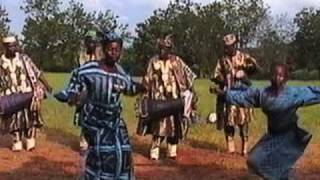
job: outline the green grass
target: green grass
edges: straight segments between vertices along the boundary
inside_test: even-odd
[[[209,93],[209,81],[202,79],[197,81],[196,80],[195,88],[199,96],[198,110],[203,120],[199,123],[192,126],[188,139],[187,144],[198,147],[221,149],[224,147],[224,137],[222,132],[216,130],[215,125],[206,124],[205,119],[209,112],[215,109],[215,96]],[[46,130],[54,130],[53,133],[62,133],[59,135],[77,137],[79,132],[79,129],[73,126],[73,108],[68,107],[67,105],[61,104],[56,101],[51,97],[45,101],[43,109],[43,115],[46,122]],[[313,143],[314,142],[320,139],[320,123],[319,106],[311,106],[313,107],[302,108],[298,111],[301,118],[301,125],[314,135]],[[123,97],[123,105],[124,107],[123,116],[127,123],[129,131],[131,135],[135,134],[136,123],[134,113],[133,113],[135,97]],[[250,133],[251,141],[256,141],[266,130],[266,119],[260,110],[255,110],[256,120],[250,123]],[[56,74],[48,73],[46,76],[52,86],[57,90],[63,88],[68,79],[69,75],[65,74]],[[320,85],[320,81],[293,81],[288,84],[296,86]],[[268,85],[268,81],[255,81],[254,86],[263,86]]]

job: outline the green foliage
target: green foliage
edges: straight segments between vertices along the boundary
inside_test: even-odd
[[[241,38],[241,45],[246,45],[252,40],[252,36],[256,31],[256,27],[262,20],[266,13],[267,9],[264,5],[262,0],[256,1],[250,0],[240,1],[236,0],[213,2],[207,5],[202,6],[189,0],[177,0],[170,3],[166,9],[157,9],[152,16],[145,20],[145,22],[137,25],[137,37],[133,43],[134,53],[132,56],[136,63],[144,67],[146,66],[148,60],[157,53],[157,48],[156,43],[157,39],[169,33],[174,35],[175,45],[174,52],[183,58],[185,62],[199,72],[200,77],[209,76],[212,72],[213,68],[222,52],[222,37],[227,33],[232,32],[238,34]]]
[[[267,71],[272,63],[278,61],[291,62],[296,69],[320,70],[320,26],[320,9],[306,8],[297,13],[293,21],[283,14],[277,17],[271,17],[268,6],[261,0],[224,0],[212,2],[206,5],[202,5],[191,0],[172,0],[165,9],[158,9],[142,23],[137,24],[136,30],[137,36],[133,39],[127,29],[127,25],[120,24],[117,16],[110,9],[103,12],[87,12],[79,1],[71,0],[62,9],[62,0],[24,0],[21,8],[27,16],[22,33],[23,37],[23,48],[34,60],[39,67],[46,71],[69,71],[78,64],[79,52],[83,37],[87,30],[92,29],[100,31],[105,30],[116,31],[122,35],[127,42],[121,63],[131,75],[140,75],[144,74],[148,60],[158,52],[157,39],[167,34],[173,34],[175,43],[174,52],[178,55],[201,77],[209,77],[212,73],[217,61],[223,52],[222,37],[227,33],[236,33],[240,40],[240,48],[255,57],[260,65]],[[0,7],[0,38],[9,33],[8,14],[4,7]],[[315,78],[315,71],[311,75],[301,76],[298,71],[294,77],[299,79],[308,77]],[[261,78],[265,77],[266,73],[255,76]],[[0,45],[0,52],[4,50]]]
[[[319,74],[318,70],[315,70],[309,71],[306,69],[300,69],[295,71],[291,74],[291,78],[293,79],[302,80],[315,80],[319,79]]]
[[[102,12],[86,12],[82,4],[74,0],[69,1],[69,5],[64,9],[61,8],[62,0],[50,0],[46,1],[36,0],[26,0],[25,3],[21,8],[28,15],[22,33],[24,37],[23,44],[24,50],[32,56],[36,64],[37,64],[46,71],[69,71],[77,65],[77,64],[81,43],[85,33],[90,29],[102,31],[119,31],[124,37],[128,37],[129,35],[126,31],[127,25],[118,24],[117,17],[109,10]]]
[[[303,8],[300,12],[296,14],[294,21],[298,28],[299,29],[295,36],[294,47],[294,51],[296,56],[297,62],[299,67],[303,68],[314,69],[320,67],[320,51],[318,50],[320,46],[320,10],[312,8]]]
[[[291,51],[292,51],[291,43],[294,37],[294,25],[292,21],[285,15],[281,15],[274,18],[268,15],[264,19],[257,29],[259,29],[256,34],[256,46],[254,52],[255,56],[262,67],[267,71],[270,67],[272,63],[277,62],[286,62],[293,61],[290,63],[294,63],[294,57]]]
[[[8,24],[10,21],[10,19],[8,17],[8,13],[6,9],[2,6],[0,6],[0,39],[1,39],[8,34],[10,28]],[[3,50],[3,46],[1,43],[0,48],[0,53],[3,53],[4,49]]]
[[[258,27],[267,14],[268,9],[264,4],[263,0],[222,0],[223,13],[222,15],[229,31],[234,33],[238,35],[240,39],[240,47],[245,47],[248,43],[252,42],[255,35]]]

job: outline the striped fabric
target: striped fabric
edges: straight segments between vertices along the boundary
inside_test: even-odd
[[[116,65],[117,72],[113,73],[109,73],[99,69],[99,62],[90,62],[72,72],[73,73],[67,91],[70,94],[79,95],[83,89],[87,89],[87,96],[83,108],[82,124],[81,124],[83,133],[85,138],[88,142],[89,146],[89,152],[86,160],[85,179],[133,179],[132,162],[132,152],[127,130],[124,122],[120,115],[122,110],[120,96],[121,93],[128,94],[132,94],[136,93],[136,89],[130,78],[122,69],[119,65]]]
[[[30,57],[24,54],[16,53],[16,57],[11,60],[7,59],[3,54],[0,58],[0,96],[3,96],[18,93],[24,93],[34,91],[33,83],[37,82],[41,72],[35,65],[32,61]],[[37,112],[33,111],[29,108],[25,108],[25,109],[16,113],[9,117],[2,117],[0,132],[5,133],[10,133],[19,132],[23,134],[30,129],[34,127],[40,127],[44,124],[41,118],[40,112],[36,111]]]

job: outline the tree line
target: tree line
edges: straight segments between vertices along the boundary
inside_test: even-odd
[[[157,39],[167,34],[173,34],[175,43],[174,52],[183,58],[186,63],[201,77],[206,77],[210,76],[218,59],[223,53],[222,37],[228,33],[235,33],[239,38],[239,48],[251,53],[266,70],[273,62],[282,61],[292,64],[296,78],[320,78],[320,33],[320,10],[311,7],[302,9],[292,18],[284,14],[275,17],[271,16],[270,7],[262,0],[225,0],[217,1],[204,5],[188,0],[172,0],[166,8],[156,9],[153,14],[142,22],[136,25],[135,36],[128,32],[128,25],[119,23],[119,17],[110,10],[102,12],[87,12],[84,8],[83,4],[74,0],[69,1],[67,7],[62,7],[62,0],[24,0],[21,8],[27,16],[22,32],[22,49],[31,56],[34,60],[44,71],[57,72],[68,72],[77,65],[77,59],[79,55],[81,40],[88,29],[116,31],[121,34],[127,43],[121,62],[125,69],[133,75],[140,75],[145,72],[147,61],[158,51],[156,43]],[[2,5],[0,9],[0,38],[10,32],[8,13]],[[0,46],[0,52],[4,48]]]

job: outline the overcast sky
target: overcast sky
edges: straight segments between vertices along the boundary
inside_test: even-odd
[[[129,30],[133,32],[136,24],[143,21],[152,14],[153,11],[158,8],[165,8],[170,1],[171,0],[77,0],[82,2],[87,10],[90,11],[96,10],[97,11],[104,11],[110,8],[114,13],[120,17],[120,22],[127,24],[129,24]],[[320,3],[320,0],[264,0],[266,4],[270,6],[271,13],[275,16],[275,15],[287,13],[289,17],[293,17],[295,14],[297,12],[304,7],[319,7]],[[25,16],[23,12],[19,8],[22,4],[23,0],[0,0],[0,3],[5,6],[9,13],[9,17],[11,20],[11,31],[15,32],[19,34],[22,30],[24,22]],[[203,4],[207,4],[215,0],[193,0]],[[64,2],[68,2],[68,0],[63,0]]]

